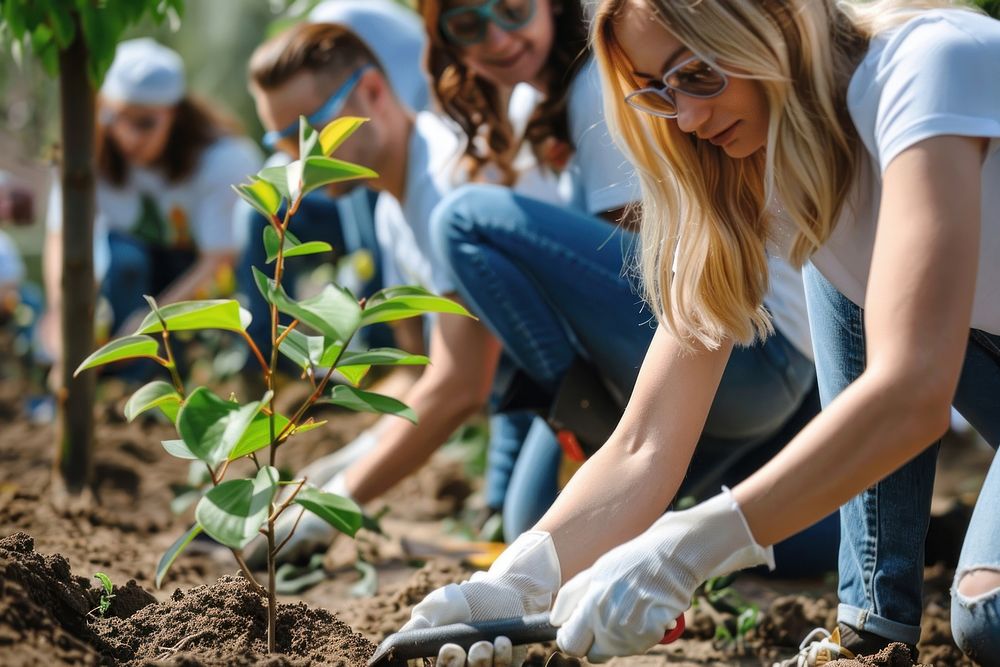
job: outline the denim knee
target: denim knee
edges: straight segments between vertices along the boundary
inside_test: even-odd
[[[952,591],[951,614],[951,627],[954,639],[959,648],[971,659],[983,667],[1000,667],[1000,587],[974,597],[968,597],[959,592],[958,585],[960,578],[970,570],[963,568],[956,576]]]
[[[492,215],[512,202],[511,194],[508,188],[486,184],[469,184],[460,187],[447,194],[435,208],[430,221],[432,242],[437,256],[453,264],[460,244],[468,241],[475,237],[476,222],[487,212]]]

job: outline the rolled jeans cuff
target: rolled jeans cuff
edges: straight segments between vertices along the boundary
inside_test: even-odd
[[[884,638],[912,645],[916,645],[919,640],[921,630],[919,626],[909,625],[889,620],[879,616],[868,610],[841,603],[838,607],[838,622],[843,623],[857,630],[873,633]]]

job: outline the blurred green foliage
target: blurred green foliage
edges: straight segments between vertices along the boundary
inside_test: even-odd
[[[983,9],[989,14],[995,18],[1000,19],[1000,0],[973,0],[974,3]]]
[[[99,86],[114,57],[116,45],[127,28],[149,16],[157,24],[169,18],[173,22],[179,22],[184,0],[0,0],[0,37],[17,61],[23,60],[23,50],[26,45],[50,75],[55,76],[58,71],[58,54],[69,47],[77,35],[77,31],[82,31],[89,51],[88,72],[95,87]]]

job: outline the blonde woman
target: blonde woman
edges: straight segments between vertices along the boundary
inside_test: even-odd
[[[715,574],[771,561],[771,545],[843,505],[839,621],[836,636],[819,636],[787,664],[812,665],[827,658],[872,652],[894,640],[914,645],[919,636],[923,550],[937,439],[947,428],[952,401],[995,448],[1000,442],[1000,86],[1000,22],[944,2],[889,0],[868,3],[828,0],[695,1],[602,0],[592,30],[602,71],[608,119],[642,177],[642,267],[647,295],[661,321],[623,420],[605,447],[581,470],[531,534],[535,541],[462,585],[438,590],[414,610],[414,626],[548,606],[558,589],[552,614],[563,650],[597,660],[646,651],[688,606],[696,586]],[[732,346],[764,335],[771,326],[761,304],[767,285],[766,256],[776,250],[805,263],[814,345],[826,408],[775,458],[743,483],[689,510],[658,516],[654,509],[672,487],[672,462],[689,454]],[[952,625],[958,646],[981,665],[1000,665],[1000,523],[988,508],[1000,499],[1000,458],[993,460],[964,545],[953,596]],[[682,375],[688,384],[682,394],[663,391]],[[477,661],[490,648],[474,647]]]

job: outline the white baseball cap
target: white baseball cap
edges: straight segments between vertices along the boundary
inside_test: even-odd
[[[177,53],[149,38],[139,38],[121,42],[117,47],[115,57],[107,73],[100,94],[107,99],[128,103],[155,106],[171,106],[177,103],[184,97],[186,88],[183,61]]]

